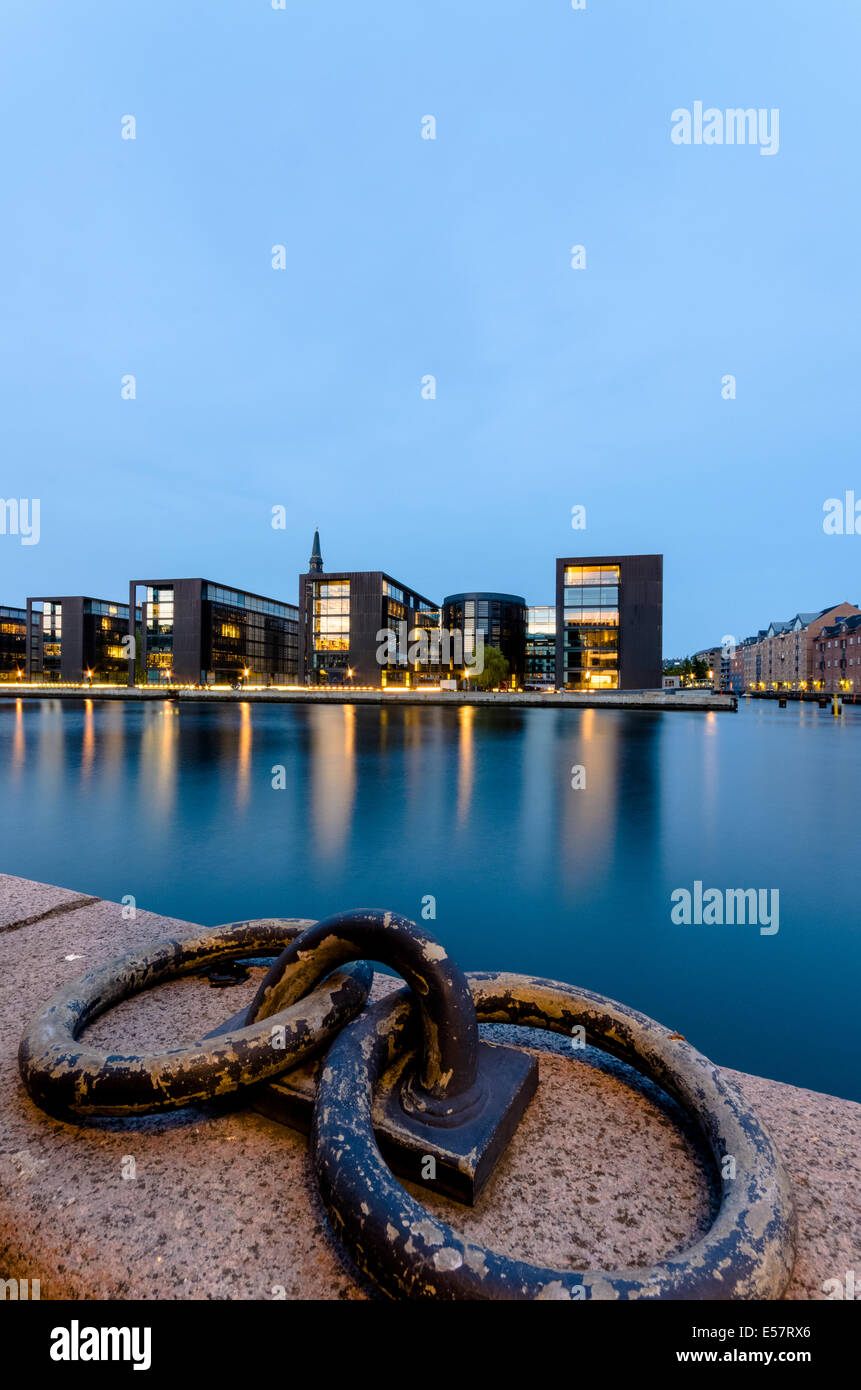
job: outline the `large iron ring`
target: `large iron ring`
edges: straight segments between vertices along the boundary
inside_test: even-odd
[[[337,1037],[326,1058],[317,1094],[312,1131],[313,1161],[321,1193],[335,1232],[358,1265],[393,1297],[456,1299],[562,1300],[577,1299],[776,1299],[790,1279],[795,1253],[795,1220],[788,1178],[770,1139],[728,1078],[685,1040],[653,1020],[604,997],[555,982],[519,975],[480,973],[467,976],[479,1019],[544,1029],[569,1035],[577,1024],[585,1027],[586,1041],[624,1060],[672,1095],[696,1121],[716,1161],[721,1204],[710,1230],[689,1249],[650,1267],[584,1272],[548,1269],[505,1257],[467,1241],[416,1202],[393,1176],[380,1155],[371,1124],[373,1091],[380,1072],[405,1043],[411,1011],[410,990],[402,990],[377,1004]],[[722,1177],[723,1159],[734,1157],[735,1177]]]
[[[58,1117],[129,1116],[166,1111],[222,1096],[278,1075],[326,1042],[363,1008],[373,974],[366,963],[334,974],[298,1002],[252,1024],[191,1045],[157,1053],[133,1055],[109,1053],[76,1041],[83,1030],[98,1016],[125,999],[161,983],[184,976],[221,960],[276,955],[313,923],[302,919],[260,919],[201,929],[187,936],[168,939],[109,961],[59,990],[42,1008],[19,1046],[19,1068],[29,1094],[41,1108]]]

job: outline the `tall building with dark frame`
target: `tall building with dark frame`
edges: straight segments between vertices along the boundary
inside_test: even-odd
[[[84,596],[35,596],[27,599],[26,619],[27,639],[26,670],[28,680],[53,680],[80,685],[90,677],[94,682],[122,684],[128,668],[129,607],[121,603]]]
[[[508,661],[510,677],[519,684],[523,682],[526,666],[526,643],[527,607],[525,599],[518,595],[488,591],[470,591],[446,596],[442,603],[443,625],[450,633],[459,631],[463,633],[463,643],[467,669],[476,646],[476,632],[482,632],[484,645],[499,648]]]
[[[439,669],[430,661],[440,624],[440,606],[383,571],[324,571],[318,532],[315,532],[308,572],[299,577],[299,678],[307,685],[330,684],[378,687],[409,686],[438,679]],[[429,660],[416,659],[424,648]],[[427,632],[424,645],[417,634]]]
[[[569,557],[556,560],[556,610],[557,616],[556,689],[583,691],[653,689],[662,686],[662,604],[663,558],[660,554],[627,556]]]
[[[16,681],[26,673],[27,659],[27,610],[8,606],[0,606],[0,681]]]
[[[524,683],[525,689],[548,690],[555,688],[556,674],[556,608],[552,605],[534,605],[527,608],[526,645],[526,658]]]
[[[210,685],[215,684],[282,685],[297,682],[298,611],[295,606],[247,591],[235,589],[201,578],[175,579],[130,580],[130,604],[138,602],[138,589],[143,589],[140,648],[137,665],[144,684]],[[135,667],[129,662],[127,669],[128,685],[135,684]]]

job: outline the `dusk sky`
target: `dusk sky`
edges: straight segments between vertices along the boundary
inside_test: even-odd
[[[825,535],[822,503],[861,487],[858,239],[861,9],[855,0],[730,0],[710,7],[683,0],[589,0],[583,12],[564,0],[285,0],[157,0],[59,5],[6,0],[0,27],[3,126],[1,496],[41,499],[40,543],[0,534],[0,604],[55,592],[121,598],[131,577],[202,576],[294,602],[316,524],[330,569],[384,569],[433,598],[472,587],[522,593],[530,603],[552,602],[556,555],[664,553],[664,654],[678,655],[802,611],[861,597],[861,535]],[[779,149],[673,144],[671,112],[703,106],[779,109]],[[573,505],[586,505],[587,530],[571,531]],[[571,246],[585,246],[586,269],[571,269]],[[286,506],[286,530],[272,530],[272,507]],[[136,400],[120,398],[124,375],[136,377]],[[421,398],[426,374],[437,378],[436,400]],[[722,398],[725,375],[736,376],[737,399]],[[286,269],[271,268],[276,245],[286,247]],[[136,139],[120,138],[127,115],[135,117]],[[422,118],[431,115],[437,139],[422,139]]]

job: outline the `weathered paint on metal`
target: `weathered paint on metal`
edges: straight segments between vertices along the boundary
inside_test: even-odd
[[[429,1123],[449,1124],[452,1118],[476,1110],[481,1102],[481,1079],[478,1074],[478,1028],[472,999],[464,974],[449,957],[443,945],[407,918],[383,909],[363,909],[340,913],[317,923],[288,946],[266,975],[249,1009],[248,1020],[258,1020],[298,1000],[331,971],[351,960],[376,960],[398,971],[414,991],[422,1022],[422,1055],[419,1075],[408,1087],[403,1100]]]
[[[401,991],[371,1008],[335,1041],[322,1068],[311,1133],[314,1168],[332,1227],[360,1268],[393,1297],[493,1300],[771,1299],[780,1297],[791,1275],[795,1253],[795,1218],[788,1178],[768,1134],[723,1073],[683,1039],[655,1021],[604,997],[551,981],[507,974],[475,974],[468,976],[479,1020],[543,1028],[570,1036],[575,1026],[584,1026],[587,1042],[622,1058],[673,1095],[698,1123],[714,1160],[721,1204],[710,1230],[688,1250],[647,1268],[576,1272],[547,1269],[504,1257],[467,1241],[417,1203],[391,1175],[374,1140],[372,1122],[373,1093],[379,1075],[402,1046],[409,1020],[410,992]],[[735,1157],[735,1178],[722,1177],[723,1156]]]
[[[19,1069],[30,1096],[41,1108],[58,1117],[129,1116],[170,1110],[235,1092],[276,1075],[309,1055],[359,1012],[366,1000],[373,973],[366,964],[333,975],[305,999],[259,1022],[191,1046],[153,1054],[126,1055],[104,1052],[76,1040],[88,1024],[116,1004],[142,991],[229,958],[270,956],[298,937],[309,924],[301,919],[263,919],[228,924],[167,940],[109,961],[59,990],[42,1008],[19,1046]],[[279,1028],[275,1046],[272,1028]]]

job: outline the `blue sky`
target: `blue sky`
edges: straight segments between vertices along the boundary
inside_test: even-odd
[[[331,568],[384,568],[432,597],[473,587],[519,591],[531,602],[551,602],[555,555],[660,551],[665,555],[665,653],[683,652],[835,600],[861,601],[861,535],[825,536],[822,502],[861,485],[859,434],[858,134],[860,10],[855,0],[728,0],[710,7],[685,0],[589,0],[581,13],[566,0],[288,0],[282,12],[265,0],[157,0],[49,5],[7,0],[0,25],[3,184],[0,397],[0,495],[41,499],[40,544],[0,535],[0,603],[58,591],[120,597],[130,576],[202,575],[293,601],[316,523]],[[699,99],[707,106],[780,109],[780,150],[673,145],[670,113]],[[571,532],[572,505],[586,505],[587,530]],[[586,270],[570,269],[571,245],[586,246]],[[121,400],[123,374],[135,374],[137,399]],[[271,508],[286,505],[287,529],[271,529]],[[421,118],[436,117],[437,140],[421,140]],[[274,244],[287,247],[287,269],[271,269]],[[121,140],[121,117],[135,116],[136,140]],[[437,377],[437,399],[420,398],[424,375]],[[725,373],[737,377],[737,399],[720,395]]]

